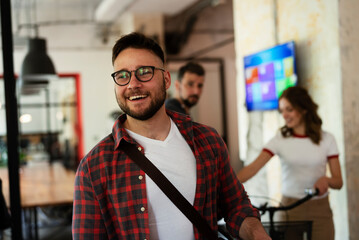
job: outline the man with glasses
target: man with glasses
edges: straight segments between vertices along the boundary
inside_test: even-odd
[[[253,208],[243,187],[238,181],[230,166],[227,149],[223,141],[214,129],[191,121],[189,117],[165,109],[166,90],[170,87],[171,77],[165,66],[164,52],[157,43],[141,34],[133,33],[121,37],[114,46],[112,59],[114,70],[112,77],[115,83],[115,93],[118,104],[124,113],[115,122],[112,133],[99,142],[82,160],[77,170],[74,193],[74,207],[72,229],[74,239],[169,239],[173,240],[205,239],[192,224],[155,184],[122,150],[124,144],[135,144],[138,150],[148,158],[173,184],[209,223],[213,230],[217,230],[217,222],[220,217],[224,217],[231,235],[245,239],[269,239],[260,223],[258,211]]]
[[[169,98],[171,99],[166,100],[165,104],[166,108],[175,111],[185,114],[190,114],[190,109],[196,105],[202,93],[205,78],[204,80],[205,71],[203,67],[199,64],[195,62],[188,62],[188,63],[179,68],[177,80],[175,82],[175,94],[174,98]]]

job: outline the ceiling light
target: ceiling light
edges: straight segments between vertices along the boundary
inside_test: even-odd
[[[25,114],[21,115],[19,119],[21,123],[28,123],[32,121],[32,117],[31,114]]]
[[[55,68],[50,58],[47,54],[46,49],[46,40],[41,38],[35,37],[37,38],[30,38],[28,41],[28,52],[23,61],[20,74],[19,83],[22,90],[27,88],[36,89],[40,89],[47,86],[48,82],[52,79],[57,77],[56,73]]]

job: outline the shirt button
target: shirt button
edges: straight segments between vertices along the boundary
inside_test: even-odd
[[[143,149],[140,147],[138,147],[138,151],[141,151]]]
[[[145,207],[141,207],[141,211],[144,212],[145,211]]]
[[[138,179],[141,180],[143,179],[143,176],[141,175],[139,175]]]

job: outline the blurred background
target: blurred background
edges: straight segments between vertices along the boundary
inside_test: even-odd
[[[192,58],[203,64],[206,70],[206,81],[201,99],[191,113],[195,120],[215,127],[225,140],[229,149],[233,168],[237,170],[252,161],[283,123],[279,114],[275,109],[254,111],[247,108],[244,57],[290,41],[294,41],[296,84],[306,87],[320,107],[319,113],[324,121],[323,128],[334,134],[339,146],[341,166],[345,183],[343,188],[330,194],[336,230],[336,239],[359,239],[359,234],[355,227],[359,222],[359,164],[357,160],[359,156],[359,114],[357,65],[359,58],[359,28],[355,25],[358,20],[359,2],[348,0],[323,0],[313,1],[291,0],[143,0],[12,0],[11,5],[15,75],[19,78],[29,50],[30,39],[45,39],[45,49],[54,66],[56,76],[39,81],[29,79],[17,80],[20,141],[20,160],[22,164],[61,160],[68,169],[75,169],[79,161],[97,142],[110,133],[114,119],[121,112],[115,100],[111,74],[113,70],[111,61],[112,47],[120,36],[135,31],[141,32],[157,40],[166,52],[168,61],[167,65],[174,83],[178,67]],[[252,179],[244,184],[250,196],[263,196],[273,199],[280,199],[280,164],[276,159]],[[1,164],[6,167],[6,121],[4,81],[1,75],[0,86],[0,134]],[[3,74],[3,61],[1,57],[0,74]],[[172,87],[168,93],[170,97],[174,91]],[[253,197],[252,202],[261,201]]]

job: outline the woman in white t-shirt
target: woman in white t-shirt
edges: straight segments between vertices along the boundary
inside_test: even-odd
[[[290,87],[283,92],[279,100],[279,110],[285,120],[285,124],[276,135],[266,144],[258,157],[250,164],[239,171],[237,176],[242,183],[252,177],[271,159],[273,155],[278,155],[281,163],[282,187],[282,205],[288,205],[305,196],[304,190],[308,188],[314,188],[319,190],[318,196],[288,212],[282,216],[282,221],[313,221],[312,239],[317,240],[334,240],[334,226],[332,218],[332,212],[329,204],[328,193],[328,188],[340,189],[343,184],[339,160],[339,155],[337,145],[333,135],[321,129],[322,121],[317,112],[318,106],[311,98],[306,90],[300,87]],[[326,176],[326,167],[329,166],[330,176]]]

